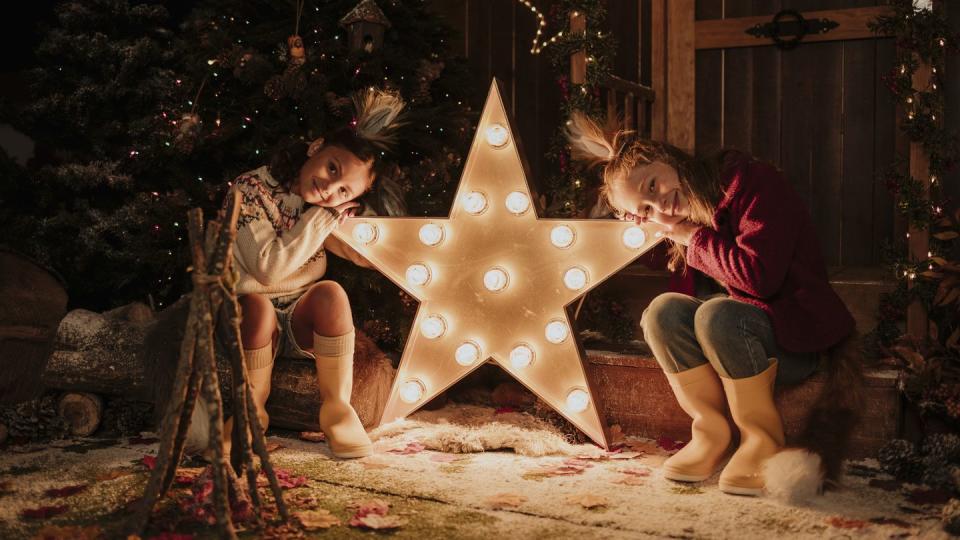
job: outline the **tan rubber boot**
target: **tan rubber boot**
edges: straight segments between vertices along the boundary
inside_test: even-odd
[[[762,494],[764,486],[764,480],[762,471],[765,461],[778,452],[785,444],[785,438],[781,418],[773,400],[773,391],[777,370],[777,360],[772,358],[770,366],[760,374],[751,377],[739,379],[721,378],[734,421],[740,431],[741,436],[740,445],[720,475],[719,484],[721,491],[731,494],[756,496]]]
[[[667,378],[680,406],[692,419],[690,441],[679,451],[664,462],[663,467],[665,478],[676,481],[689,482],[699,482],[707,479],[712,475],[727,452],[731,438],[731,430],[724,412],[726,400],[719,377],[710,363],[674,374],[666,373]]]
[[[264,408],[271,390],[271,378],[274,361],[274,353],[272,344],[257,349],[244,349],[244,356],[247,368],[247,376],[257,414],[261,427],[265,433],[269,423],[269,415]],[[231,449],[231,437],[233,426],[233,417],[225,421],[223,434],[224,448],[224,455],[229,457]]]
[[[353,379],[353,360],[355,341],[355,333],[352,329],[347,335],[330,337],[314,334],[314,353],[316,357],[318,384],[322,400],[319,416],[319,422],[322,430],[325,434],[333,454],[340,458],[357,458],[372,455],[372,444],[360,420],[350,403]]]

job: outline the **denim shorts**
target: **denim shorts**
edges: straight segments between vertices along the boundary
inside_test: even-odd
[[[299,302],[303,297],[303,295],[291,300],[280,300],[275,298],[270,301],[274,305],[277,323],[278,337],[274,354],[274,360],[278,357],[311,359],[315,359],[313,352],[301,348],[296,341],[292,326],[292,319],[294,311]]]

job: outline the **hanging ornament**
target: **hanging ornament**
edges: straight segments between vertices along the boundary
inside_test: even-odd
[[[298,35],[290,35],[287,40],[288,46],[288,61],[291,66],[302,66],[306,61],[306,52],[303,43],[302,37]]]
[[[196,141],[199,135],[202,122],[197,111],[199,100],[207,79],[205,75],[192,102],[190,111],[182,114],[180,120],[172,123],[176,126],[176,131],[174,137],[174,142],[176,146],[186,153],[192,152]]]
[[[384,32],[392,25],[374,0],[363,0],[339,21],[340,26],[346,29],[348,34],[348,42],[352,51],[363,51],[367,53],[371,53],[383,46]]]

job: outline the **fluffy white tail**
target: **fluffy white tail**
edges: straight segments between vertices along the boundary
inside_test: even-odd
[[[777,453],[764,464],[763,471],[765,483],[765,490],[768,496],[788,504],[801,504],[822,493],[825,477],[825,473],[823,461],[819,455],[808,450],[800,448],[788,448]]]

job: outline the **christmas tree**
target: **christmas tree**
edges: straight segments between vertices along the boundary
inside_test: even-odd
[[[471,90],[465,65],[446,51],[450,31],[419,2],[356,0],[314,2],[209,0],[201,2],[175,22],[161,5],[120,0],[97,0],[63,3],[57,7],[57,25],[47,32],[37,54],[40,65],[29,74],[35,101],[8,120],[49,151],[25,170],[0,162],[6,179],[2,194],[4,242],[38,258],[65,276],[73,305],[99,310],[136,300],[151,301],[160,309],[188,290],[185,210],[200,206],[210,218],[218,210],[229,182],[240,173],[268,164],[282,182],[304,161],[306,144],[323,133],[346,125],[352,118],[351,94],[370,85],[398,90],[409,104],[402,138],[390,158],[398,167],[398,191],[405,205],[385,207],[374,198],[365,202],[375,212],[446,215],[472,133]],[[406,333],[413,303],[377,273],[344,263],[331,265],[330,275],[349,291],[359,323],[384,344],[400,347],[400,332]]]

